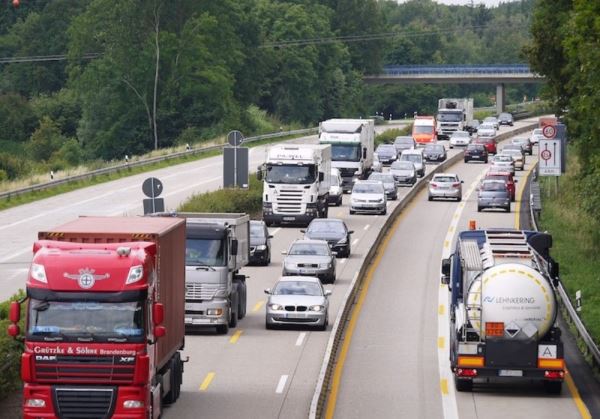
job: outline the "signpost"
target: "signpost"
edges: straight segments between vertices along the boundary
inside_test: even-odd
[[[557,138],[557,134],[558,130],[556,124],[556,120],[552,121],[541,121],[548,123],[543,125],[542,129],[542,133],[545,138],[539,142],[538,154],[539,160],[539,176],[560,176],[563,171],[563,144],[565,143],[564,138]]]
[[[249,153],[247,147],[239,147],[243,142],[243,134],[239,131],[235,130],[230,132],[227,137],[230,147],[225,147],[223,157],[223,187],[237,187],[248,188],[249,184]]]
[[[163,185],[161,181],[156,178],[152,177],[147,179],[143,182],[142,189],[143,193],[149,198],[143,200],[144,215],[159,212],[164,212],[164,198],[158,198],[163,190]]]

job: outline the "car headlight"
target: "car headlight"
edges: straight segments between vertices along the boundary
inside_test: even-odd
[[[348,240],[347,241],[347,237],[345,237],[343,238],[336,243],[338,244],[342,244],[340,245],[346,244]]]
[[[324,311],[324,306],[322,305],[314,305],[309,307],[309,311],[320,312]]]
[[[283,306],[279,304],[270,304],[269,307],[271,310],[280,311],[278,310],[283,310]]]
[[[266,248],[266,245],[259,245],[255,248],[257,248],[257,250],[266,250],[267,246]]]
[[[377,202],[379,203],[383,203],[384,201],[383,197],[382,199],[381,197]]]
[[[323,263],[319,264],[320,268],[331,268],[332,264],[329,262],[327,263]]]

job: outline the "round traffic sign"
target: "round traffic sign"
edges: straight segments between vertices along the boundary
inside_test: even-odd
[[[158,197],[162,193],[163,187],[162,182],[156,178],[152,177],[147,179],[143,182],[142,189],[144,194],[150,198],[154,198]]]
[[[551,125],[547,125],[543,127],[542,132],[542,133],[546,138],[551,139],[555,137],[556,135],[556,127]]]
[[[233,130],[228,133],[227,137],[228,143],[232,146],[236,147],[242,144],[243,140],[244,140],[243,136],[241,132],[237,130]]]
[[[550,159],[552,156],[552,154],[550,150],[549,150],[546,149],[541,151],[541,155],[540,155],[543,160],[550,160]]]

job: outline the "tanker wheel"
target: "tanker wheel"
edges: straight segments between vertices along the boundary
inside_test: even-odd
[[[460,379],[455,376],[454,378],[456,390],[460,392],[468,392],[472,391],[473,386],[473,382],[472,379]]]
[[[557,395],[561,393],[562,387],[562,382],[560,381],[551,381],[548,380],[544,381],[544,386],[545,390],[548,394],[552,394]]]

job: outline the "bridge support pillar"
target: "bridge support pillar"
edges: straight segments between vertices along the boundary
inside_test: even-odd
[[[505,93],[505,87],[504,83],[499,83],[496,87],[496,108],[497,114],[499,114],[505,111],[505,100],[506,102]]]

